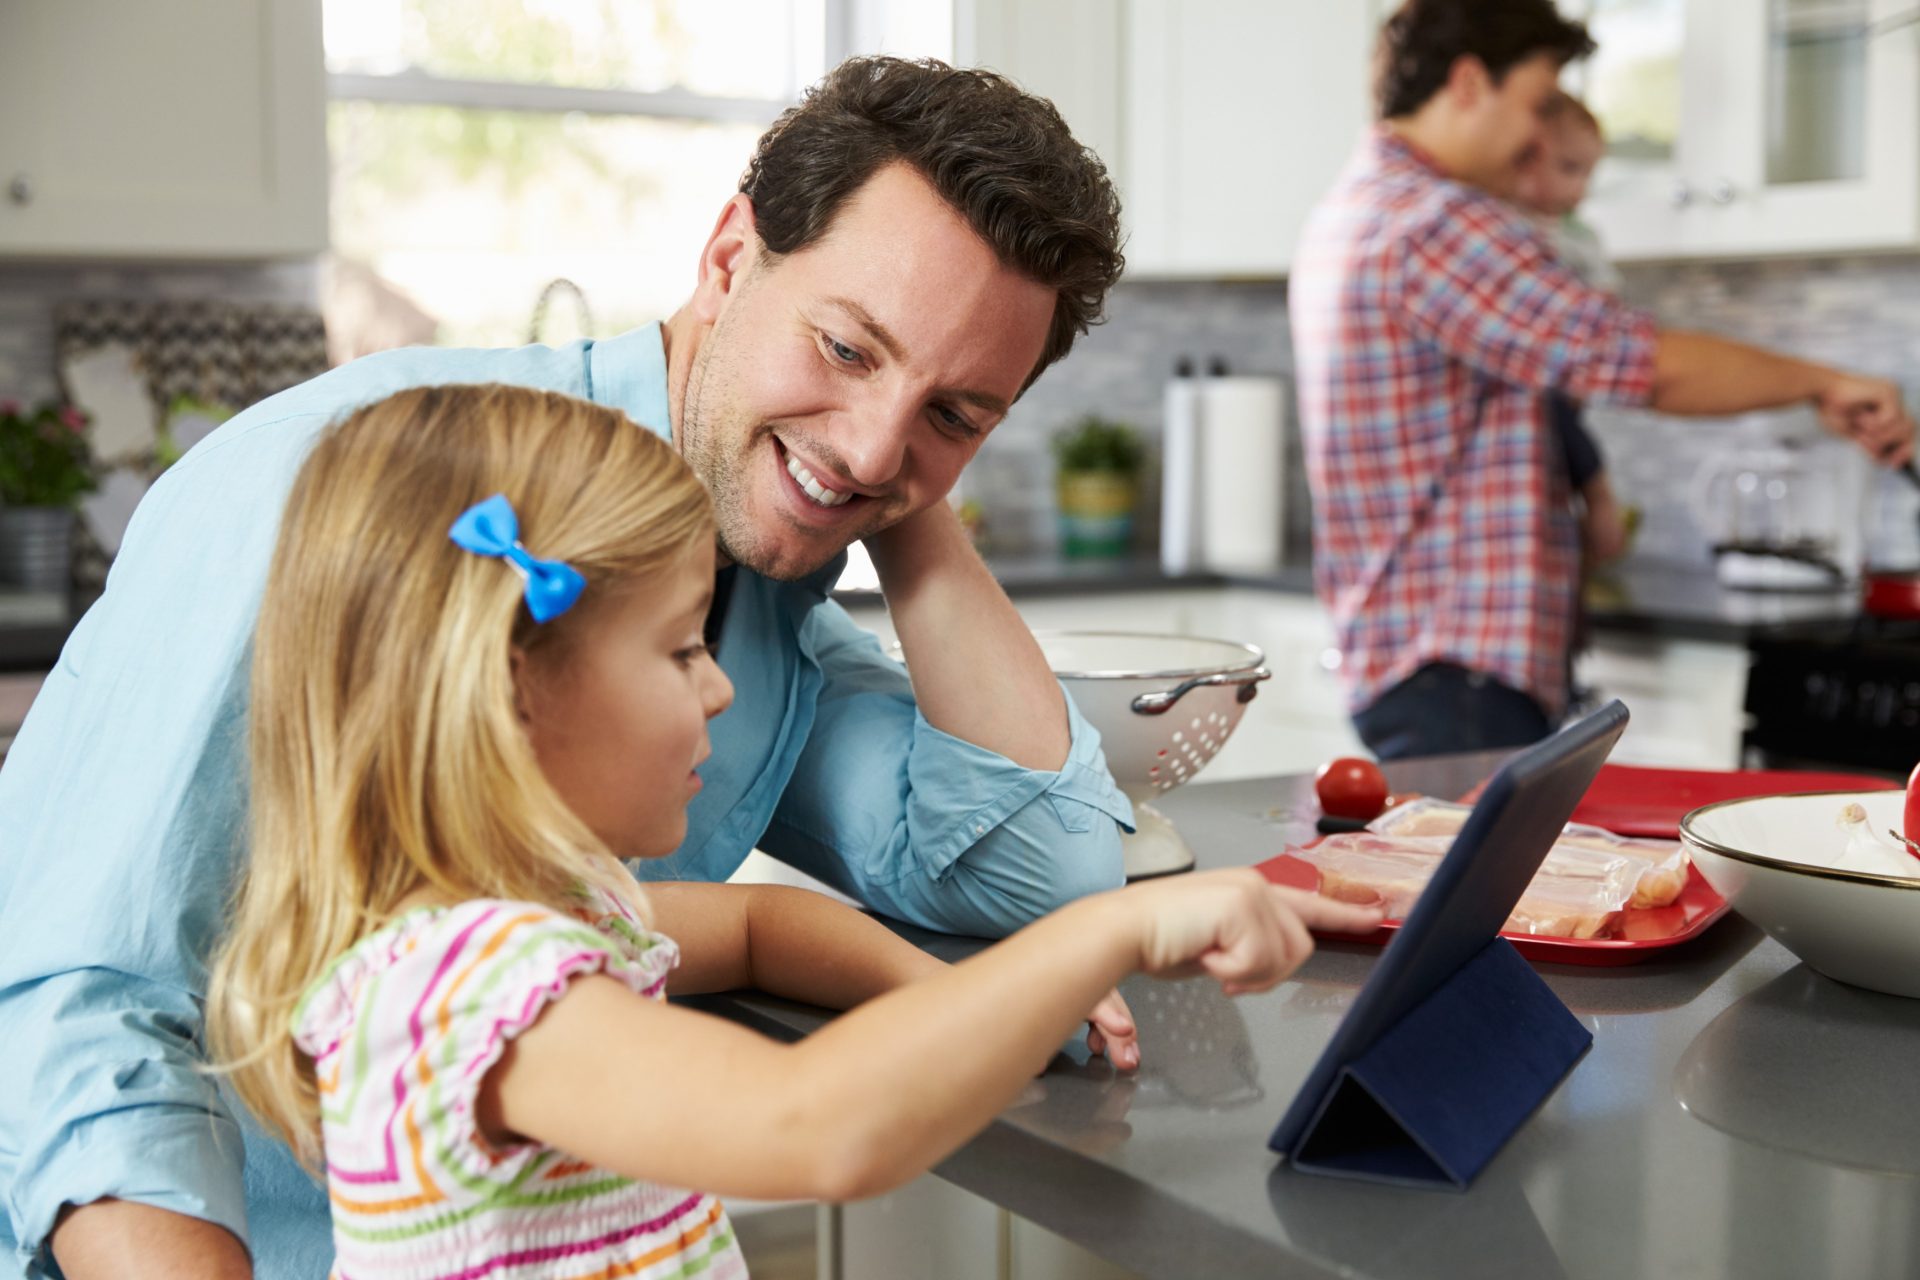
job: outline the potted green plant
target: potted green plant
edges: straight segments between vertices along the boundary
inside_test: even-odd
[[[51,400],[31,410],[11,400],[0,402],[0,584],[36,590],[66,591],[70,585],[72,545],[77,502],[96,485],[86,433],[89,418],[75,406]]]
[[[1124,554],[1129,544],[1144,453],[1137,430],[1127,424],[1088,414],[1054,436],[1053,447],[1057,464],[1057,495],[1063,552],[1070,557],[1110,557]]]

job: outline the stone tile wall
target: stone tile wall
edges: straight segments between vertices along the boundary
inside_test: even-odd
[[[1110,298],[1109,317],[1027,393],[966,475],[962,492],[984,504],[994,547],[1015,554],[1049,550],[1056,544],[1050,435],[1089,410],[1135,423],[1157,451],[1164,383],[1182,357],[1201,367],[1218,358],[1234,373],[1290,376],[1291,356],[1283,282],[1125,284]],[[1704,329],[1913,383],[1912,401],[1920,401],[1920,255],[1874,258],[1628,267],[1624,292],[1670,326]],[[318,286],[313,264],[159,265],[0,263],[0,397],[39,398],[55,391],[50,316],[53,302],[70,296],[215,298],[313,304]],[[1646,513],[1636,556],[1674,563],[1705,563],[1707,542],[1687,508],[1689,480],[1707,461],[1754,434],[1809,432],[1806,414],[1763,415],[1746,421],[1683,421],[1647,414],[1596,412],[1592,419],[1624,498]],[[1872,544],[1876,560],[1920,564],[1920,495],[1897,477],[1884,476],[1875,485]],[[1290,422],[1289,546],[1306,551],[1308,509],[1296,435]],[[1135,538],[1144,549],[1157,539],[1157,476],[1149,476]]]
[[[984,449],[964,484],[986,508],[996,546],[1015,551],[1045,550],[1054,542],[1050,434],[1079,414],[1090,410],[1136,423],[1157,447],[1163,386],[1177,359],[1222,357],[1235,373],[1291,375],[1291,356],[1283,283],[1122,284],[1110,299],[1109,322],[1082,339],[1070,356],[1035,385]],[[1627,267],[1623,291],[1667,326],[1700,329],[1909,382],[1909,403],[1920,403],[1920,256]],[[1806,412],[1771,413],[1738,420],[1680,420],[1649,414],[1596,411],[1591,418],[1625,500],[1643,509],[1645,522],[1635,549],[1636,557],[1678,564],[1706,564],[1708,540],[1689,510],[1688,492],[1699,469],[1743,440],[1775,434],[1804,437],[1816,433]],[[1920,494],[1898,476],[1882,475],[1875,482],[1870,545],[1876,560],[1920,564]],[[1289,545],[1304,552],[1308,511],[1295,433],[1290,443]],[[1151,486],[1137,535],[1144,548],[1155,544],[1157,490]]]
[[[55,303],[77,298],[219,300],[317,306],[318,268],[311,262],[187,265],[30,263],[0,260],[0,397],[32,402],[56,394],[52,314]]]

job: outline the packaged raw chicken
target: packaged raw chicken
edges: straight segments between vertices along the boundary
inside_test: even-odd
[[[1676,900],[1688,874],[1686,854],[1676,842],[1623,838],[1593,826],[1567,825],[1507,921],[1508,931],[1585,939],[1609,936],[1624,909],[1663,906]],[[1362,832],[1331,836],[1313,846],[1290,851],[1319,870],[1321,893],[1344,901],[1381,902],[1390,918],[1404,918],[1471,811],[1470,807],[1422,798],[1386,812]]]

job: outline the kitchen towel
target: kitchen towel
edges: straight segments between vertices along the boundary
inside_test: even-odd
[[[1286,385],[1279,377],[1211,376],[1203,378],[1174,377],[1166,387],[1163,423],[1162,566],[1173,574],[1202,569],[1263,572],[1279,566],[1284,528]]]

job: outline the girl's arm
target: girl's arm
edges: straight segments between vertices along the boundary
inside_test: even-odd
[[[876,997],[795,1045],[781,1045],[719,1019],[642,999],[609,977],[581,978],[508,1048],[482,1085],[478,1120],[498,1142],[528,1137],[636,1178],[754,1198],[856,1199],[899,1186],[950,1153],[1003,1109],[1110,987],[1136,968],[1167,977],[1206,972],[1232,993],[1270,988],[1312,951],[1307,927],[1371,930],[1380,913],[1274,887],[1250,871],[1227,871],[1157,882],[1081,900],[962,963]]]
[[[748,988],[845,1011],[891,989],[946,970],[949,966],[907,942],[865,914],[813,891],[788,886],[661,882],[647,888],[656,927],[681,945],[682,962],[668,979],[669,994],[682,995]],[[1117,992],[1109,992],[1086,1017],[1092,1026],[1086,1043],[1124,1069],[1139,1066],[1137,1030],[1130,1011]]]
[[[680,945],[682,962],[668,979],[668,993],[678,995],[749,988],[834,1009],[847,1010],[877,995],[944,970],[948,966],[905,941],[869,917],[815,891],[785,886],[658,882],[645,888],[657,929]]]

